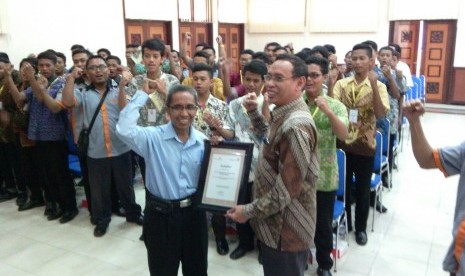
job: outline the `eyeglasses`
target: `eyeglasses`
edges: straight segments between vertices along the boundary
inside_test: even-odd
[[[178,104],[170,106],[171,109],[177,112],[182,112],[183,110],[192,111],[196,111],[198,107],[199,106],[197,106],[193,104],[183,105]]]
[[[271,75],[268,74],[264,75],[265,82],[266,81],[271,81],[271,80],[278,83],[282,82],[288,79],[292,79],[294,77],[289,77],[287,78],[282,76],[276,75]]]
[[[316,79],[321,76],[323,75],[318,73],[313,72],[311,73],[309,73],[308,76],[309,77],[312,79]]]
[[[90,66],[87,67],[87,70],[95,71],[99,70],[102,71],[107,68],[107,66],[102,64],[103,65],[97,65],[99,66],[94,65]]]

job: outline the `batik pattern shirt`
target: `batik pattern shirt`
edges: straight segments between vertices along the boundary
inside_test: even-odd
[[[166,123],[165,117],[166,111],[166,105],[165,101],[166,95],[162,95],[159,91],[155,91],[150,94],[146,104],[140,110],[140,116],[137,124],[140,126],[156,126],[161,125]],[[135,94],[137,90],[143,90],[144,86],[144,81],[147,77],[147,74],[142,74],[134,77],[132,81],[128,86],[127,91],[127,97],[129,101]],[[179,85],[179,80],[175,76],[165,73],[161,73],[160,78],[165,81],[167,94],[173,85]]]
[[[284,251],[306,251],[313,242],[316,222],[316,184],[319,170],[317,154],[317,135],[315,126],[304,99],[300,98],[288,104],[275,108],[271,113],[268,137],[263,144],[258,161],[253,188],[253,202],[244,206],[244,215],[250,219],[250,223],[261,242],[272,248]],[[269,125],[257,111],[248,113],[259,134]]]
[[[194,128],[202,132],[205,136],[210,137],[214,134],[214,130],[211,129],[204,119],[204,112],[210,112],[213,117],[220,119],[223,124],[223,129],[230,130],[234,128],[229,115],[229,107],[225,102],[218,99],[211,94],[210,93],[208,99],[204,108],[198,108],[193,124]]]
[[[337,138],[332,129],[331,120],[318,108],[316,104],[311,104],[308,102],[306,94],[304,92],[303,97],[309,107],[310,113],[311,113],[316,126],[318,138],[318,146],[317,148],[320,171],[317,183],[317,190],[326,192],[330,191],[334,191],[338,189],[339,178],[338,173],[338,168],[336,152],[336,144]],[[325,98],[329,107],[335,115],[344,125],[348,126],[348,115],[345,106],[339,101],[325,95],[323,91],[319,95]]]
[[[373,91],[370,82],[367,77],[361,84],[357,84],[354,77],[349,77],[337,81],[333,90],[334,98],[338,100],[345,105],[348,111],[352,109],[358,110],[357,123],[349,122],[349,135],[345,142],[340,143],[340,147],[345,151],[355,154],[366,156],[374,156],[376,143],[375,137],[376,131],[376,117],[374,112],[373,97]],[[386,113],[389,111],[389,103],[387,90],[385,85],[378,81],[377,84],[378,91]]]

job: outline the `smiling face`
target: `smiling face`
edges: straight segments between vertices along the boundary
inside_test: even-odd
[[[315,64],[309,64],[308,66],[307,64],[308,72],[308,76],[306,80],[305,90],[306,94],[309,99],[313,99],[319,96],[320,93],[324,82],[327,76],[322,74],[321,68],[319,65]]]
[[[167,109],[167,112],[169,116],[175,130],[178,134],[182,132],[188,131],[196,115],[197,110],[191,110],[185,107],[190,106],[197,105],[194,96],[190,93],[186,91],[176,92],[178,93],[173,94],[171,100]],[[177,106],[183,106],[184,108],[179,109],[171,108]]]
[[[297,99],[301,96],[301,92],[306,82],[305,76],[294,78],[292,73],[293,71],[293,66],[290,61],[284,60],[276,60],[270,67],[268,76],[268,80],[266,82],[266,90],[268,94],[269,102],[276,105],[277,107],[285,105]]]
[[[87,75],[94,86],[98,86],[104,84],[108,81],[109,75],[109,71],[107,66],[104,60],[99,58],[94,58],[89,61],[89,62],[86,68]]]
[[[142,62],[145,66],[147,70],[147,72],[151,72],[152,73],[157,72],[160,70],[160,66],[164,59],[161,54],[160,51],[156,50],[152,50],[147,48],[144,48],[144,52],[142,58]]]

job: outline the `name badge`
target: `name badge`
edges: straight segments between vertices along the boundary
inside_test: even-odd
[[[156,121],[157,116],[156,111],[155,109],[149,109],[148,112],[148,122],[153,123],[157,122]]]
[[[349,112],[349,122],[353,123],[357,123],[358,119],[358,110],[356,109],[350,109]]]

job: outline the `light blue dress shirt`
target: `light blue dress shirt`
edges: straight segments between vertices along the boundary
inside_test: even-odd
[[[200,132],[196,130],[191,126],[190,133],[188,140],[185,144],[178,138],[171,122],[165,125],[153,127],[143,127],[137,126],[140,108],[144,106],[148,99],[148,95],[142,91],[138,91],[124,109],[122,110],[116,127],[118,136],[133,150],[145,159],[146,167],[146,186],[150,193],[156,196],[164,199],[173,200],[181,199],[192,195],[196,192],[197,188],[201,164],[204,154],[204,140],[208,138]]]

